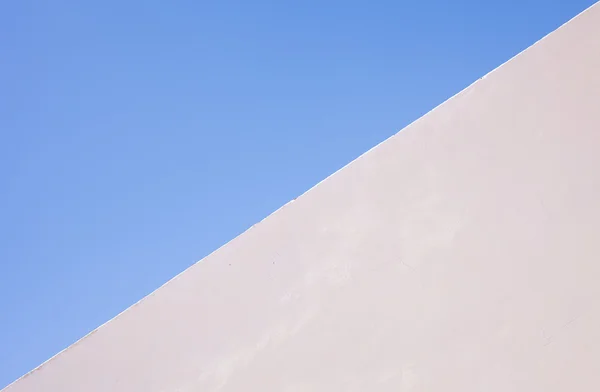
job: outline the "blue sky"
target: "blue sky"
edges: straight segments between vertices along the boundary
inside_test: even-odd
[[[0,388],[60,351],[339,168],[547,34],[594,2],[590,0],[448,1],[305,1],[301,2],[255,1],[35,1],[1,2],[0,15]]]

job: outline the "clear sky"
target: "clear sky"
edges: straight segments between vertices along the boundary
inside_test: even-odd
[[[38,1],[23,0],[0,3],[0,388],[60,351],[310,187],[590,6],[594,0],[537,0],[491,1],[472,0],[386,1],[192,1]]]

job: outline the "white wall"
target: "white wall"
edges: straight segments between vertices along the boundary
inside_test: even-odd
[[[591,9],[264,220],[133,307],[8,388],[5,392],[364,391],[496,391],[551,392],[600,390],[600,5]]]

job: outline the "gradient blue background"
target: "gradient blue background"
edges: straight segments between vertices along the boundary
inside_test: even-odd
[[[4,1],[0,6],[0,387],[6,385],[112,317],[265,216],[547,34],[594,2],[590,0],[322,1],[285,2],[275,1],[34,1]]]

